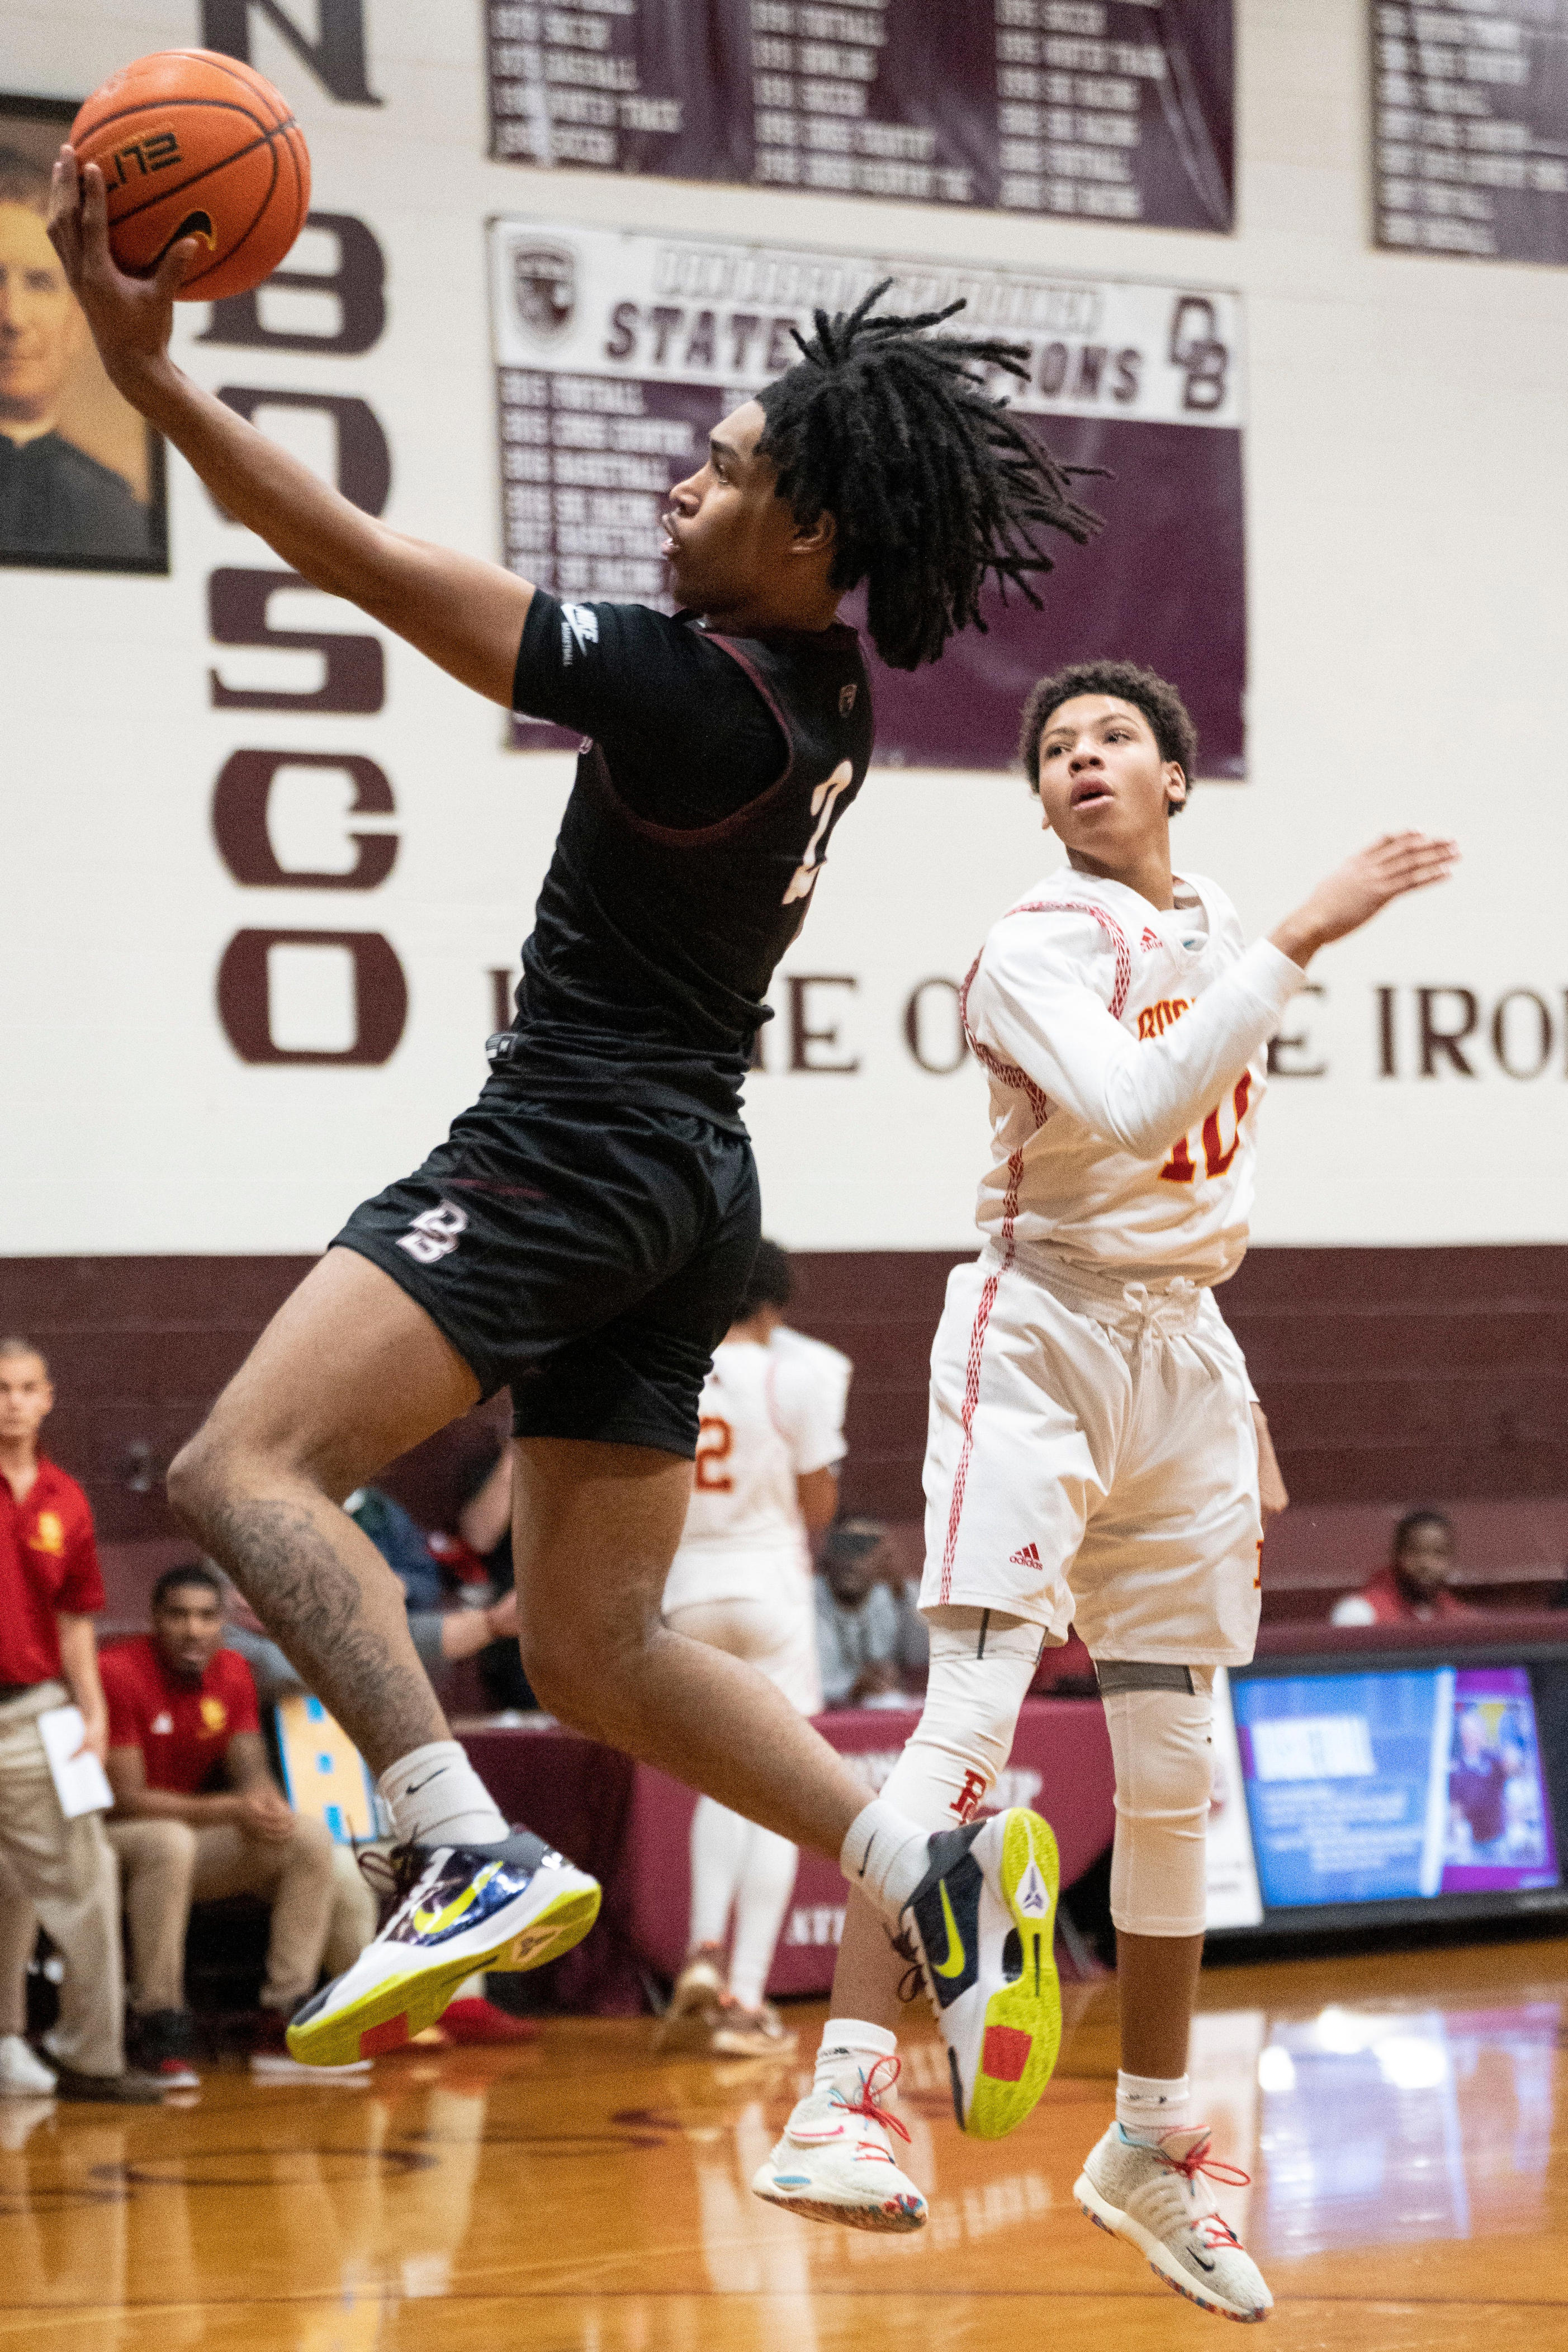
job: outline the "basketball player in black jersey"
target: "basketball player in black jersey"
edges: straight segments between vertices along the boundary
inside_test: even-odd
[[[686,1507],[701,1382],[743,1292],[758,1232],[758,1182],[737,1100],[774,968],[802,920],[836,824],[862,785],[873,749],[873,708],[856,634],[836,618],[841,594],[863,580],[878,652],[904,668],[936,658],[992,579],[1021,587],[1050,568],[1043,533],[1089,534],[1062,471],[988,391],[987,371],[1024,373],[1018,348],[932,332],[946,317],[821,316],[798,365],[717,426],[702,469],[671,493],[663,549],[684,613],[561,602],[492,564],[413,541],[361,512],[178,371],[167,353],[172,297],[195,244],[174,247],[152,281],[122,277],[108,252],[102,178],[64,150],[56,169],[51,232],[116,386],[183,452],[220,504],[317,587],[350,599],[476,691],[588,737],[524,958],[514,1025],[492,1043],[493,1076],[421,1169],[360,1208],[271,1324],[170,1473],[175,1510],[228,1571],[377,1773],[401,1839],[394,1911],[363,1958],[295,2018],[290,2048],[323,2064],[389,2047],[433,2020],[461,1977],[504,1953],[538,1966],[585,1933],[599,1902],[594,1883],[507,1825],[452,1736],[413,1652],[397,1585],[340,1502],[387,1462],[508,1383],[515,1410],[515,1550],[523,1656],[534,1688],[559,1716],[852,1869],[893,1924],[933,1925],[945,2024],[958,2075],[972,2078],[993,1992],[1020,2019],[1019,1969],[1050,1979],[1048,1831],[1025,1813],[936,1842],[862,1789],[837,1756],[750,1665],[664,1628],[658,1602]]]

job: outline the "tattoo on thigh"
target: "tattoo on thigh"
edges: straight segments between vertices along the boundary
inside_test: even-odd
[[[397,1654],[365,1612],[361,1583],[307,1511],[288,1502],[249,1497],[218,1504],[203,1528],[210,1550],[234,1580],[313,1693],[321,1698],[372,1764],[393,1760],[411,1748],[448,1736],[435,1695],[416,1660]]]

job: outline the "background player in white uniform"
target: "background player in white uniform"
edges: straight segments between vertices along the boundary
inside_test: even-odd
[[[932,1628],[932,1674],[923,1721],[887,1785],[896,1802],[932,1825],[973,1818],[1004,1764],[1040,1651],[1075,1622],[1096,1664],[1115,1759],[1117,1819],[1112,1879],[1123,2040],[1116,2121],[1088,2158],[1075,2192],[1085,2212],[1139,2247],[1177,2291],[1233,2318],[1261,2318],[1271,2298],[1202,2187],[1209,2135],[1187,2115],[1186,2046],[1203,1941],[1212,1673],[1253,1653],[1263,1514],[1286,1499],[1240,1354],[1210,1295],[1243,1255],[1253,1188],[1254,1130],[1270,1037],[1317,948],[1358,928],[1392,898],[1448,873],[1454,845],[1411,834],[1387,837],[1343,866],[1268,939],[1246,947],[1233,908],[1212,882],[1172,874],[1167,819],[1185,803],[1197,736],[1174,688],[1133,666],[1103,663],[1042,681],[1025,713],[1024,766],[1070,862],[995,925],[964,988],[966,1030],[991,1080],[992,1162],[979,1190],[980,1259],[954,1270],[933,1351],[923,1610]],[[868,1907],[852,1900],[817,2080],[756,2184],[759,2193],[821,2217],[880,2227],[892,2151],[864,2079],[892,2072],[899,1964]],[[1011,2128],[1033,2106],[1056,2055],[1015,2033],[988,2039],[964,2123],[988,2137]],[[824,2102],[838,2101],[838,2129],[826,2137]]]
[[[851,1364],[840,1352],[781,1327],[792,1281],[783,1250],[760,1243],[739,1318],[717,1349],[701,1397],[699,1434],[689,1512],[664,1590],[664,1614],[674,1630],[749,1661],[806,1716],[821,1709],[809,1536],[834,1517]],[[661,2047],[679,2048],[703,2042],[719,2055],[787,2053],[795,2044],[765,1999],[766,1984],[798,1869],[797,1846],[705,1796],[698,1802],[691,1828],[691,1924],[688,1954],[660,2033]],[[734,1913],[727,1982],[724,1953]]]

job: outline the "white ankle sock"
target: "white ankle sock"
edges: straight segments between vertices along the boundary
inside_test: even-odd
[[[896,2033],[864,2021],[848,2019],[831,2019],[825,2027],[815,2063],[814,2089],[855,2091],[862,2075],[868,2075],[878,2059],[896,2054]],[[883,2106],[896,2104],[893,2086],[885,2089],[878,2085],[878,2100]]]
[[[1132,2136],[1155,2141],[1166,2132],[1188,2126],[1191,2119],[1190,2082],[1186,2075],[1172,2080],[1141,2077],[1120,2070],[1117,2076],[1116,2119]]]
[[[928,1832],[882,1796],[869,1801],[852,1824],[841,1847],[840,1859],[844,1876],[862,1890],[897,1932],[903,1912],[928,1868]]]
[[[405,1755],[382,1775],[377,1786],[392,1812],[399,1841],[429,1845],[486,1844],[507,1838],[510,1829],[457,1740],[430,1742]]]

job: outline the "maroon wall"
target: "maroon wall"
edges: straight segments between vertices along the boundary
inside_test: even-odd
[[[1568,1495],[1568,1246],[1440,1249],[1256,1250],[1221,1297],[1269,1411],[1291,1496],[1299,1505],[1380,1504]],[[47,1435],[50,1451],[87,1484],[105,1538],[126,1540],[170,1533],[160,1478],[173,1450],[309,1262],[297,1257],[0,1259],[0,1328],[33,1335],[53,1360],[60,1402]],[[948,1269],[964,1253],[802,1254],[796,1319],[855,1359],[845,1495],[849,1506],[904,1522],[918,1517],[927,1353]],[[451,1441],[411,1461],[396,1482],[413,1508],[434,1519],[445,1486]],[[148,1491],[132,1491],[132,1447],[147,1448]],[[489,1442],[470,1427],[455,1443],[472,1458]]]
[[[1497,1246],[1467,1248],[1255,1249],[1218,1297],[1248,1356],[1293,1500],[1298,1505],[1449,1501],[1568,1494],[1568,1246]],[[858,1506],[900,1519],[919,1512],[927,1352],[949,1267],[969,1253],[801,1255],[797,1319],[854,1358],[848,1494]]]

